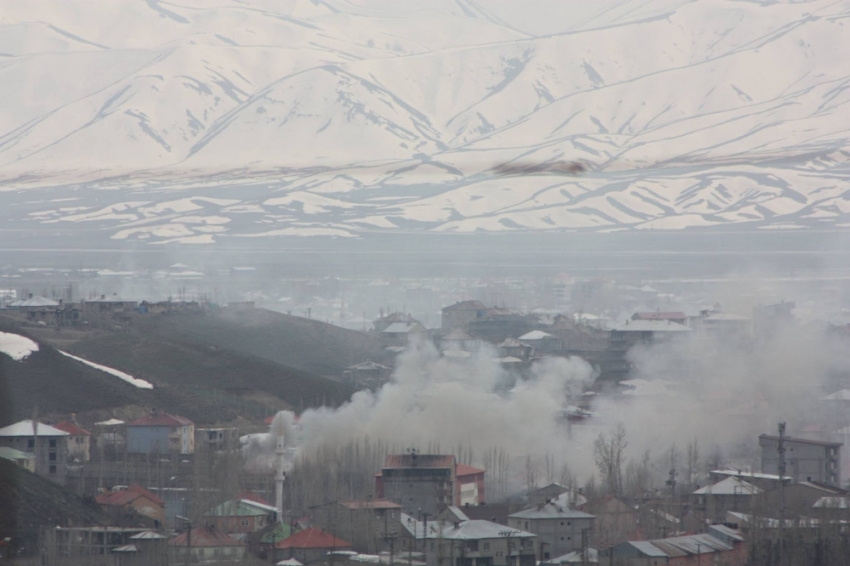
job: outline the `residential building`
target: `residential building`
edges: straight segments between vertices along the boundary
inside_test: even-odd
[[[818,501],[845,498],[850,494],[847,490],[825,484],[814,482],[798,482],[786,486],[783,493],[786,513],[787,518],[811,516],[811,510]],[[758,495],[755,499],[754,511],[756,515],[778,517],[781,501],[780,491],[775,489]]]
[[[374,330],[378,332],[383,332],[386,328],[395,323],[399,323],[412,324],[420,322],[409,314],[397,312],[394,312],[373,321]]]
[[[467,300],[455,303],[442,309],[442,332],[449,332],[458,328],[464,332],[468,331],[470,323],[487,318],[487,307],[479,301],[475,300]]]
[[[158,528],[165,522],[165,501],[141,486],[137,485],[132,485],[123,489],[116,489],[98,495],[95,500],[105,513],[110,516],[115,526],[137,526],[139,516],[148,519],[152,522],[151,527]]]
[[[693,508],[694,512],[712,522],[724,523],[727,511],[740,512],[751,512],[754,501],[753,496],[760,494],[763,490],[737,477],[730,476],[714,484],[698,489],[692,493]]]
[[[73,418],[70,420],[64,420],[52,426],[67,433],[70,435],[66,438],[67,454],[67,460],[70,462],[85,462],[90,460],[91,446],[91,432],[79,426]]]
[[[372,361],[367,361],[347,367],[343,374],[343,379],[349,382],[356,387],[360,388],[377,389],[388,381],[392,373],[392,368],[388,366]]]
[[[376,477],[376,489],[378,497],[389,499],[401,505],[404,512],[414,516],[424,512],[433,518],[448,506],[455,504],[456,484],[456,463],[454,455],[434,455],[413,453],[398,455],[388,455],[380,475]]]
[[[427,331],[423,326],[418,323],[393,323],[386,328],[380,333],[386,344],[398,346],[402,346],[412,342],[418,339],[424,339],[427,335]]]
[[[237,499],[227,501],[217,506],[206,515],[215,527],[217,529],[231,535],[242,535],[260,530],[275,521],[278,511],[275,507],[247,499]]]
[[[183,417],[171,415],[154,409],[149,415],[128,423],[126,428],[127,440],[127,452],[137,454],[165,453],[184,454],[194,454],[194,424],[189,420]]]
[[[13,462],[19,466],[31,472],[35,473],[35,459],[34,454],[20,451],[13,448],[5,447],[0,447],[0,458],[8,460]]]
[[[191,555],[191,562],[203,564],[226,563],[235,563],[241,561],[245,555],[245,544],[214,528],[203,526],[205,527],[193,527],[168,541],[169,555],[177,563],[188,561],[188,556]]]
[[[651,311],[649,312],[637,312],[632,315],[631,320],[660,321],[668,321],[686,326],[688,325],[688,316],[683,312],[669,312]]]
[[[397,535],[400,531],[401,505],[387,499],[374,498],[366,500],[346,500],[327,503],[311,508],[314,525],[343,539],[350,542],[354,550],[367,554],[375,554],[384,549],[387,537]]]
[[[486,470],[463,464],[456,464],[456,490],[454,504],[461,506],[476,506],[486,503],[485,490],[485,478]]]
[[[540,562],[538,566],[558,566],[572,564],[578,564],[584,566],[590,564],[599,564],[599,558],[597,549],[592,548],[588,548],[583,551],[576,551]]]
[[[426,523],[415,521],[412,530],[424,545],[427,566],[535,566],[537,556],[536,536],[532,533],[484,520],[473,520],[468,518],[460,508],[452,506],[446,509],[439,520]]]
[[[785,452],[786,474],[796,481],[814,481],[836,486],[840,485],[842,477],[840,464],[841,460],[840,452],[842,443],[786,437],[784,441]],[[779,455],[778,448],[779,437],[764,434],[759,436],[759,442],[761,449],[761,471],[765,473],[778,474]]]
[[[711,534],[695,534],[644,541],[627,541],[599,552],[599,564],[612,564],[616,566],[648,566],[706,564],[723,564],[729,566],[743,566],[746,561],[745,546],[729,544]]]
[[[536,506],[545,504],[552,500],[557,498],[566,493],[570,492],[570,489],[558,483],[552,483],[550,484],[533,490],[528,493],[528,500],[530,505]]]
[[[736,477],[756,486],[765,491],[770,491],[778,488],[780,484],[780,476],[773,474],[768,474],[744,470],[719,469],[710,471],[708,475],[710,483],[716,483],[728,477]],[[793,483],[793,478],[786,475],[784,479],[786,486]]]
[[[795,302],[784,302],[770,305],[758,305],[753,308],[753,334],[755,338],[760,339],[771,336],[775,331],[777,326],[790,323],[794,320],[793,313],[795,306]]]
[[[549,502],[509,515],[508,526],[535,534],[538,538],[539,560],[543,560],[563,555],[576,550],[580,550],[589,546],[594,526],[595,516],[554,503]]]
[[[65,484],[68,433],[57,428],[27,419],[0,429],[0,447],[7,447],[23,452],[33,453],[35,461],[34,465],[35,473],[61,484]]]
[[[451,350],[461,350],[468,351],[474,349],[475,345],[476,339],[460,329],[455,329],[442,336],[439,344],[440,350],[444,351]]]
[[[541,330],[534,330],[517,337],[520,342],[531,345],[535,351],[546,353],[553,353],[561,350],[563,346],[560,339],[556,336]]]
[[[204,450],[218,452],[235,450],[239,448],[239,437],[238,430],[234,427],[212,427],[208,428],[195,428],[195,448],[198,452]]]
[[[275,560],[295,559],[304,564],[308,564],[325,561],[329,552],[352,551],[352,544],[316,527],[311,527],[294,534],[276,543]]]
[[[625,352],[633,346],[639,344],[648,345],[657,342],[671,339],[675,336],[690,333],[691,329],[681,324],[666,320],[629,320],[619,325],[611,331],[611,350]]]
[[[524,361],[526,361],[532,358],[534,353],[534,347],[530,345],[522,343],[521,341],[515,338],[507,338],[498,345],[499,351],[500,358],[511,357]]]

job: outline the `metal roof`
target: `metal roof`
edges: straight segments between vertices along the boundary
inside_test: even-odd
[[[385,460],[384,469],[414,468],[452,468],[455,464],[455,457],[450,455],[416,454],[415,457],[411,454],[398,454],[394,455],[388,455]]]
[[[654,540],[650,542],[671,557],[704,554],[732,550],[733,548],[716,538],[708,534],[697,534]]]
[[[814,508],[837,509],[846,509],[850,508],[850,498],[846,497],[836,497],[828,496],[819,498],[813,505]]]
[[[561,518],[570,519],[591,519],[596,517],[593,515],[551,503],[518,512],[510,515],[509,518],[524,519],[557,519]]]
[[[34,435],[33,420],[27,419],[0,429],[0,437],[31,437]],[[37,436],[41,437],[64,436],[70,436],[67,432],[63,431],[42,423],[37,423]]]
[[[545,560],[539,563],[542,566],[557,566],[563,564],[581,563],[585,562],[590,563],[597,563],[599,562],[597,549],[591,548],[587,548],[587,558],[585,561],[581,551],[574,551],[558,557]]]
[[[219,505],[207,513],[207,516],[228,517],[240,516],[238,517],[261,516],[269,515],[270,510],[275,511],[277,510],[264,505],[261,507],[269,507],[268,509],[259,508],[259,504],[240,500],[234,501],[227,501]]]
[[[691,329],[678,323],[667,320],[629,320],[615,327],[613,331],[624,332],[691,332]]]
[[[518,338],[518,340],[540,340],[549,337],[554,336],[541,330],[534,330],[523,335]]]
[[[718,482],[694,491],[692,495],[745,495],[747,496],[762,493],[763,490],[737,477],[728,477]]]
[[[151,531],[147,531],[128,537],[132,540],[157,540],[166,539],[167,537],[158,533]]]
[[[39,296],[35,296],[30,298],[15,301],[9,304],[9,307],[14,308],[41,307],[46,307],[59,306],[59,302],[54,300]]]
[[[388,334],[399,334],[408,333],[416,331],[424,331],[424,328],[420,324],[416,323],[405,323],[397,322],[391,324],[381,332]]]
[[[511,531],[511,537],[522,538],[536,537],[534,534],[517,529],[509,529],[500,524],[484,520],[468,520],[460,523],[456,526],[452,523],[429,522],[425,538],[431,539],[470,540],[492,539],[505,538],[503,534],[507,531]]]
[[[26,453],[9,447],[0,447],[0,458],[14,461],[25,460],[34,458],[34,454],[30,453]]]
[[[649,541],[628,541],[622,544],[630,545],[646,556],[655,557],[668,557],[668,555],[662,550]]]

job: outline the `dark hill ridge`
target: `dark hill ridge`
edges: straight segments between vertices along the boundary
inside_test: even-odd
[[[87,526],[108,524],[106,518],[92,501],[86,501],[48,480],[30,472],[7,460],[0,459],[0,537],[9,536],[26,536],[37,532],[39,528],[55,526]]]
[[[40,349],[20,362],[0,353],[0,427],[31,416],[34,408],[43,416],[93,412],[107,414],[117,408],[130,408],[136,412],[154,407],[185,416],[201,425],[230,422],[240,415],[263,418],[262,407],[241,401],[255,392],[273,395],[291,408],[312,407],[323,403],[338,404],[348,399],[353,390],[342,384],[251,355],[188,341],[176,335],[159,335],[141,328],[110,333],[94,333],[87,339],[71,344],[61,331],[17,325],[0,320],[0,330],[28,336],[39,342]],[[64,356],[48,344],[54,339],[63,349],[87,360],[120,370],[154,384],[154,389],[140,389],[106,373]]]
[[[223,390],[256,390],[271,393],[295,408],[315,406],[325,401],[330,404],[340,404],[349,398],[353,390],[347,386],[327,378],[318,376],[251,355],[213,345],[199,343],[179,333],[157,333],[144,326],[128,331],[122,331],[76,343],[69,348],[71,353],[92,361],[118,369],[161,386]]]
[[[224,308],[206,313],[167,317],[139,319],[139,324],[143,324],[149,334],[161,335],[246,353],[313,374],[337,377],[349,366],[368,360],[379,361],[388,357],[377,335],[342,328],[323,322],[262,309],[237,310]]]

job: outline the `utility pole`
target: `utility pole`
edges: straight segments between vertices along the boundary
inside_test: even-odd
[[[778,430],[779,434],[777,447],[778,457],[778,468],[780,483],[779,482],[780,500],[779,514],[778,537],[778,562],[779,566],[783,566],[784,562],[784,554],[782,551],[784,537],[785,517],[785,482],[784,480],[786,471],[785,450],[785,433],[786,423],[781,421],[778,425]]]
[[[506,566],[512,566],[511,543],[511,536],[515,534],[519,531],[507,530],[503,530],[498,533],[500,537],[505,537],[507,540],[507,545]]]

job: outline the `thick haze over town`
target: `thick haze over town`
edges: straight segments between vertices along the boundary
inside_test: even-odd
[[[618,565],[833,566],[850,561],[850,0],[682,0],[12,0],[0,3],[0,566],[172,566],[176,564],[486,566]]]

